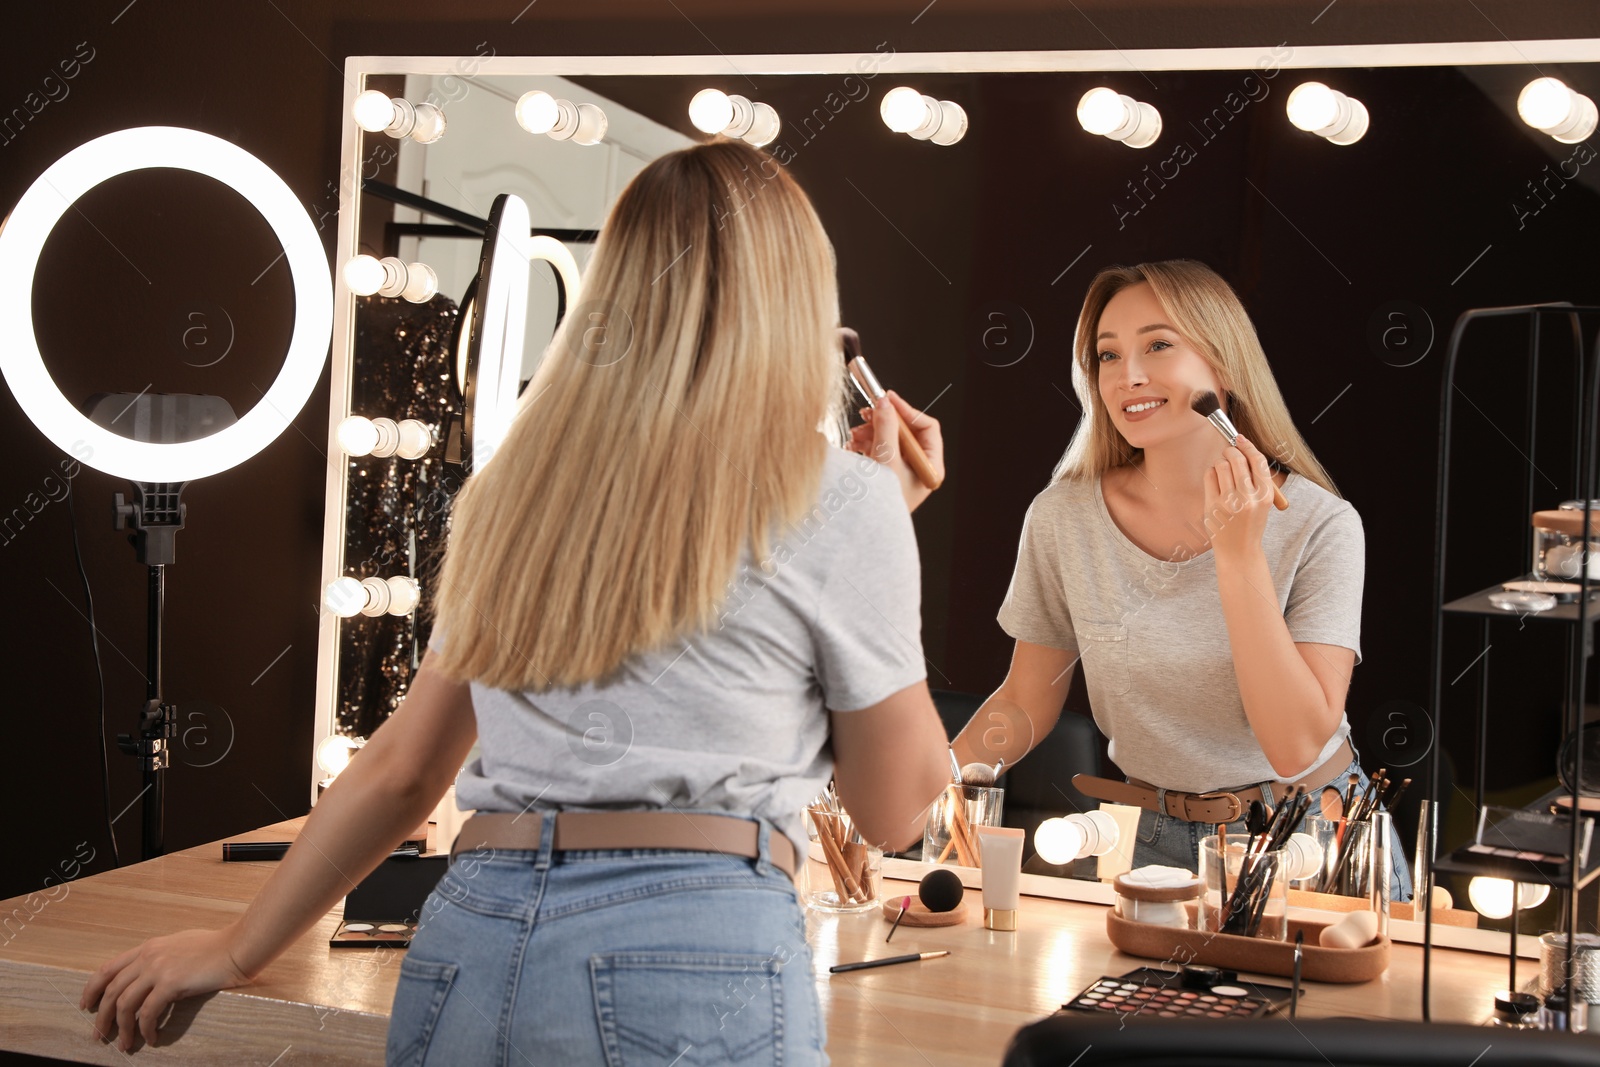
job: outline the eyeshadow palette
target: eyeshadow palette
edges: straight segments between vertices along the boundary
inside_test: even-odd
[[[1265,988],[1233,982],[1222,982],[1208,987],[1184,988],[1177,980],[1177,974],[1142,968],[1120,977],[1102,977],[1062,1007],[1063,1011],[1099,1012],[1129,1017],[1240,1019],[1264,1016],[1280,1000],[1292,995],[1291,990],[1274,987]]]
[[[367,921],[356,921],[344,920],[329,940],[330,947],[408,947],[417,927],[414,920],[386,922],[373,920]]]

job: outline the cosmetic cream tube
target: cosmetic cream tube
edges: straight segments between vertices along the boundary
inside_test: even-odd
[[[980,826],[976,828],[983,871],[983,888],[984,924],[987,929],[999,931],[1016,931],[1022,853],[1025,831],[1017,828]]]

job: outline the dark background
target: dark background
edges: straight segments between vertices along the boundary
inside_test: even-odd
[[[1241,80],[1244,72],[1095,76],[1162,108],[1168,134],[1145,153],[1081,134],[1069,100],[1034,75],[917,77],[920,88],[966,105],[973,131],[953,149],[888,136],[875,115],[884,80],[797,151],[792,170],[813,195],[839,250],[845,320],[859,329],[880,377],[942,420],[951,452],[949,483],[919,513],[930,682],[985,693],[1002,680],[1011,643],[992,621],[1010,575],[1022,514],[1064,448],[1077,416],[1068,364],[1072,329],[1087,277],[1102,264],[1186,255],[1209,261],[1235,284],[1256,322],[1295,419],[1366,523],[1369,551],[1363,650],[1349,704],[1369,765],[1427,746],[1426,702],[1440,362],[1448,326],[1469,306],[1600,298],[1587,241],[1600,219],[1595,193],[1573,182],[1519,228],[1515,204],[1566,149],[1526,129],[1457,70],[1329,72],[1372,110],[1373,131],[1356,147],[1339,149],[1287,127],[1281,108],[1289,87],[1317,72],[1285,71],[1209,145],[1185,131]],[[0,70],[0,117],[21,106],[86,41],[93,52],[59,98],[6,131],[0,147],[0,201],[6,211],[49,163],[95,135],[149,123],[191,127],[231,139],[269,164],[305,202],[333,252],[345,56],[418,54],[628,54],[898,51],[1256,46],[1600,36],[1591,5],[1425,2],[983,4],[977,1],[773,3],[542,0],[440,4],[100,0],[31,10],[10,25]],[[185,729],[168,781],[167,847],[183,849],[307,810],[329,394],[326,375],[289,432],[248,463],[188,488],[189,520],[168,578],[166,688]],[[222,394],[243,413],[278,372],[290,280],[265,225],[228,192],[195,175],[145,172],[97,188],[56,229],[35,283],[37,332],[66,395],[142,390]],[[0,871],[0,898],[32,892],[86,841],[96,854],[85,874],[110,866],[97,736],[99,696],[66,502],[31,512],[63,459],[0,389],[0,518],[25,510],[0,547],[12,608],[5,631],[12,733],[4,792],[12,833]],[[1518,332],[1484,333],[1460,405],[1462,593],[1525,568]],[[131,730],[143,696],[145,577],[109,516],[120,481],[85,468],[73,484],[78,532],[100,632],[110,733]],[[1491,737],[1491,789],[1548,776],[1557,735],[1552,661],[1514,624],[1495,631],[1496,677],[1508,683]],[[1368,326],[1395,300],[1423,309],[1437,336],[1429,356],[1405,368],[1369,345]],[[1119,231],[1110,200],[1170,151],[1168,138],[1188,139],[1198,158]],[[124,862],[138,858],[138,768],[112,749],[110,803]],[[1558,434],[1540,455],[1539,507],[1575,495]],[[1475,626],[1460,626],[1445,654],[1447,682],[1484,648]],[[756,79],[786,117],[814,106],[774,79]],[[1455,762],[1472,777],[1464,719],[1447,707]],[[1015,346],[1027,319],[1034,339],[1024,359],[984,331],[1003,320]],[[1593,96],[1600,80],[1580,68],[1562,73]],[[1507,68],[1511,98],[1532,71]]]

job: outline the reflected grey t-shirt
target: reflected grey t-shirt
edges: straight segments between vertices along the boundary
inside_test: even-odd
[[[920,562],[911,520],[895,476],[872,459],[829,447],[815,507],[755,560],[747,546],[715,623],[707,630],[627,660],[611,684],[532,693],[471,686],[480,750],[458,777],[455,794],[462,811],[682,809],[760,816],[805,847],[800,810],[827,785],[833,770],[827,711],[861,710],[926,677],[920,634]]]
[[[1036,496],[1026,515],[1014,576],[997,618],[1003,629],[1015,639],[1078,653],[1095,720],[1110,742],[1110,756],[1128,776],[1168,789],[1199,792],[1279,779],[1248,725],[1238,688],[1211,550],[1181,563],[1153,558],[1116,527],[1105,505],[1099,478],[1058,480]],[[1364,566],[1364,536],[1359,516],[1350,504],[1305,478],[1290,474],[1282,488],[1291,507],[1269,514],[1262,541],[1278,603],[1293,641],[1339,645],[1360,654],[1359,635]],[[1292,781],[1329,759],[1349,733],[1348,717],[1344,717],[1314,762],[1285,781]]]

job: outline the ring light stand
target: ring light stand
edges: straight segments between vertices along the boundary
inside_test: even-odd
[[[160,696],[160,655],[165,566],[172,562],[175,533],[184,525],[185,509],[179,498],[186,482],[231,468],[258,453],[285,429],[314,389],[327,356],[332,327],[332,286],[327,261],[315,226],[294,193],[269,167],[232,143],[210,135],[174,127],[142,127],[110,133],[78,147],[51,165],[23,194],[0,230],[0,370],[24,413],[52,443],[89,466],[136,483],[133,503],[117,499],[117,528],[131,527],[139,559],[149,567],[148,691],[137,737],[121,735],[118,745],[140,758],[144,773],[142,858],[164,853],[162,776],[170,761],[167,747],[176,730],[175,712]],[[182,169],[206,175],[234,189],[262,215],[281,244],[292,275],[295,298],[293,332],[282,369],[259,403],[238,420],[221,398],[149,395],[134,399],[98,397],[84,414],[62,395],[50,375],[37,344],[32,309],[34,278],[42,249],[60,218],[89,190],[118,175],[148,168]],[[136,411],[133,438],[109,429],[126,411]]]

